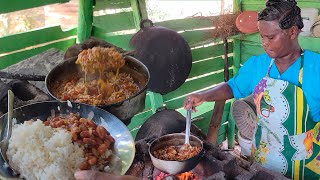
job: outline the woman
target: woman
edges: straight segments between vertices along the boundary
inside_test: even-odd
[[[319,179],[320,175],[320,121],[320,55],[318,54],[301,48],[298,42],[298,36],[303,26],[301,15],[301,11],[294,0],[269,0],[266,4],[266,8],[258,14],[258,25],[263,47],[266,53],[258,56],[251,57],[240,69],[238,74],[226,83],[217,86],[207,91],[193,94],[186,97],[184,105],[186,109],[191,107],[194,109],[205,101],[213,101],[226,100],[232,98],[242,98],[252,94],[257,108],[257,124],[253,139],[252,154],[256,162],[267,168],[281,173],[289,178],[300,179],[304,178],[309,179]]]

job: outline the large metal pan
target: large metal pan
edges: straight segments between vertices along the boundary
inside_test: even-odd
[[[131,134],[125,125],[116,117],[110,113],[99,108],[90,105],[75,103],[67,102],[49,101],[45,101],[47,102],[36,103],[24,106],[14,109],[13,114],[13,118],[17,118],[17,123],[23,123],[24,121],[37,118],[43,120],[52,115],[61,113],[64,114],[72,112],[78,114],[82,117],[92,119],[95,123],[104,127],[107,129],[115,140],[114,148],[116,155],[120,157],[122,164],[121,174],[125,174],[128,169],[132,163],[134,158],[135,152],[135,147],[133,138]],[[10,169],[4,165],[4,160],[0,155],[0,179],[7,178],[17,178]],[[7,114],[0,117],[0,126],[1,140],[5,138],[7,129],[6,122]]]
[[[108,111],[117,117],[127,125],[129,124],[132,117],[137,113],[143,110],[145,106],[146,89],[148,84],[150,75],[148,70],[146,66],[138,60],[128,55],[125,59],[125,66],[120,69],[120,72],[124,72],[131,75],[133,77],[134,81],[138,86],[140,90],[136,93],[130,97],[122,101],[112,104],[102,105],[97,106]],[[61,100],[53,93],[53,85],[57,80],[65,78],[71,76],[83,76],[81,69],[78,65],[75,64],[77,57],[74,57],[69,59],[62,62],[52,69],[48,74],[45,81],[46,87],[50,95],[57,100]]]
[[[158,26],[154,26],[152,20],[146,19],[141,21],[140,26],[141,29],[130,39],[130,44],[135,50],[134,56],[147,66],[150,72],[150,81],[148,87],[151,91],[156,92],[162,94],[166,94],[180,87],[184,83],[188,76],[191,70],[192,64],[192,55],[191,50],[187,42],[180,34],[173,30],[164,27]],[[150,26],[146,26],[149,22]]]
[[[158,169],[163,172],[174,175],[177,174],[189,171],[196,167],[204,153],[203,146],[203,142],[198,138],[196,136],[190,135],[190,145],[193,146],[201,147],[201,151],[198,154],[191,158],[181,161],[169,161],[163,160],[156,158],[153,154],[153,152],[159,149],[163,149],[167,146],[180,146],[184,145],[185,141],[185,134],[183,133],[174,133],[172,134],[168,134],[160,137],[156,139],[150,144],[149,149],[149,154],[151,158],[153,165]]]

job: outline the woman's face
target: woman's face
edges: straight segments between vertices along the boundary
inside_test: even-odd
[[[280,58],[290,53],[290,48],[292,45],[292,37],[289,32],[291,30],[284,30],[279,27],[278,22],[277,20],[273,21],[268,21],[260,20],[258,23],[259,30],[262,40],[262,45],[266,53],[272,58]]]

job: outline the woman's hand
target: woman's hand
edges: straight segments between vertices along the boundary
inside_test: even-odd
[[[92,170],[87,170],[83,171],[79,171],[75,173],[75,176],[76,180],[139,180],[138,178],[133,176],[127,175],[122,175],[124,176],[119,175],[115,175],[108,173],[101,172]]]
[[[198,93],[196,93],[186,96],[185,100],[184,101],[184,107],[186,110],[190,108],[192,108],[192,111],[195,112],[196,112],[196,106],[198,106],[202,104],[205,100],[204,100],[202,95]]]

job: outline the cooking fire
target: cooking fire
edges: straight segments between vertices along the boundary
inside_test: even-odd
[[[191,172],[193,171],[188,171],[190,172],[187,172],[175,175],[170,175],[163,172],[162,172],[157,176],[156,176],[155,180],[161,180],[169,178],[169,175],[171,179],[180,180],[197,180],[196,176]]]

